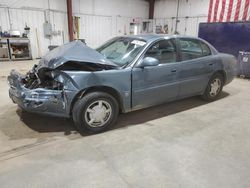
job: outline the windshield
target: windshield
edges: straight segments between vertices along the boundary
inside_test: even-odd
[[[110,60],[119,66],[123,66],[128,64],[132,62],[134,58],[138,55],[146,44],[146,42],[142,40],[135,39],[131,38],[121,37],[120,38],[116,38],[109,41],[100,47],[96,49],[98,52],[105,56],[106,59]]]

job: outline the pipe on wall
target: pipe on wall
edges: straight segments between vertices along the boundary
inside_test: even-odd
[[[153,19],[154,17],[154,10],[155,0],[149,0],[149,19]]]
[[[180,0],[178,0],[177,3],[176,17],[175,28],[175,32],[173,33],[178,34],[179,34],[178,30],[177,26],[178,28],[179,16],[179,12]]]
[[[72,0],[66,0],[67,2],[67,11],[68,25],[69,41],[73,41],[73,22],[72,7]]]

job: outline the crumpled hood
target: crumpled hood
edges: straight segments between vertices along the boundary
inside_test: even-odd
[[[79,41],[73,41],[56,48],[49,52],[40,60],[37,68],[47,67],[53,69],[58,67],[69,61],[76,61],[84,63],[84,62],[114,66],[118,66],[112,62],[104,57],[104,56],[95,50],[85,45],[83,42]]]

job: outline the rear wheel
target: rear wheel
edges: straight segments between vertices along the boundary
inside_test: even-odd
[[[86,132],[97,133],[102,132],[109,128],[109,127],[113,125],[117,118],[119,110],[117,101],[114,97],[106,93],[102,92],[94,92],[88,94],[81,99],[78,100],[74,106],[72,112],[73,118],[75,125],[79,131],[80,133]]]
[[[212,76],[204,93],[202,96],[203,99],[207,101],[213,101],[217,99],[221,93],[222,89],[223,89],[224,81],[223,77],[220,73],[216,73],[216,74]]]

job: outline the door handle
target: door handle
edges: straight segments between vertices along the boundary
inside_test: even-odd
[[[214,64],[212,63],[207,64],[210,66],[211,66]]]
[[[174,69],[170,71],[173,72],[173,73],[178,71],[175,69]]]

